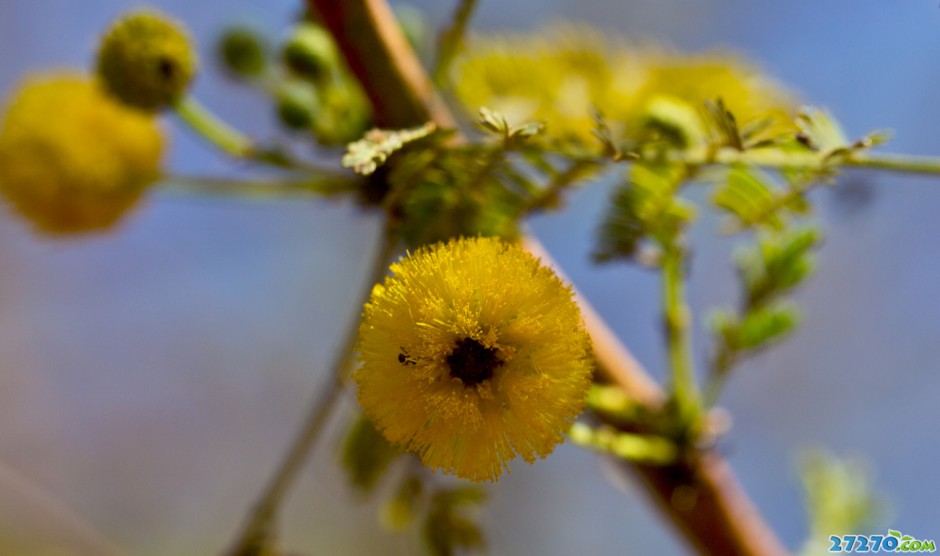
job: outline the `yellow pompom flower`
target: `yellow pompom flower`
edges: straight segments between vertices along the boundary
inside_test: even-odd
[[[789,94],[778,84],[735,56],[721,53],[686,55],[647,45],[634,45],[612,39],[591,27],[565,25],[532,35],[514,35],[478,38],[455,65],[453,79],[455,95],[473,114],[482,106],[502,112],[512,122],[539,120],[546,121],[548,134],[559,139],[593,142],[592,106],[599,108],[607,121],[631,134],[641,130],[650,110],[660,99],[667,98],[673,103],[686,103],[690,112],[699,113],[706,101],[721,98],[742,124],[756,119],[773,118],[778,125],[791,127],[795,109]]]
[[[391,267],[393,275],[375,287],[365,308],[359,336],[360,367],[354,375],[362,408],[388,440],[419,455],[425,465],[474,481],[495,480],[517,455],[529,462],[551,453],[583,406],[591,375],[589,340],[570,288],[523,248],[494,238],[458,239],[420,249]]]
[[[0,128],[0,191],[11,206],[42,232],[62,234],[104,229],[112,225],[135,204],[144,188],[158,176],[163,140],[159,129],[152,117],[120,105],[104,92],[96,82],[77,74],[61,73],[28,78],[12,96],[6,108]]]
[[[97,70],[108,91],[126,104],[146,111],[155,111],[169,106],[183,97],[196,71],[197,64],[194,50],[185,29],[173,19],[154,11],[147,10],[131,13],[117,20],[101,39],[97,59]]]

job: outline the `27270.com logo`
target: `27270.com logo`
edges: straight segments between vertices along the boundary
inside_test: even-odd
[[[833,535],[828,538],[832,544],[829,549],[829,553],[847,553],[856,552],[861,553],[870,552],[936,552],[936,546],[934,540],[919,540],[907,535],[903,535],[898,531],[889,529],[887,535],[847,535],[839,536]]]

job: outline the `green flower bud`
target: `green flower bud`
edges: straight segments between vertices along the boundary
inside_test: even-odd
[[[325,146],[342,145],[360,138],[370,126],[370,112],[368,102],[363,93],[356,84],[337,81],[318,89],[320,100],[319,105],[320,109],[314,122],[313,129],[318,141]]]
[[[330,34],[321,26],[309,23],[303,23],[295,31],[283,48],[282,57],[286,66],[297,75],[316,81],[321,81],[329,77],[333,68],[337,66],[339,61],[337,49]]]
[[[224,66],[232,75],[244,77],[255,77],[263,73],[267,65],[267,46],[262,37],[252,29],[245,27],[232,27],[224,32],[220,39],[217,47],[218,55]]]
[[[195,54],[188,37],[182,25],[155,11],[140,11],[128,14],[115,22],[102,38],[98,51],[97,70],[107,90],[125,104],[147,111],[155,111],[171,105],[184,95],[196,70]]]
[[[282,124],[293,130],[309,130],[313,124],[318,102],[317,95],[312,86],[306,83],[288,83],[279,90],[277,96],[277,113]]]

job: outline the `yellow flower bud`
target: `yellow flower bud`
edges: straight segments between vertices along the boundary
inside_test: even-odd
[[[12,95],[0,125],[0,192],[9,204],[39,230],[46,233],[63,234],[105,229],[113,224],[133,206],[146,186],[158,176],[163,141],[160,131],[152,117],[117,103],[95,82],[77,74],[61,73],[30,78]]]
[[[115,22],[102,38],[98,51],[97,70],[108,91],[126,104],[141,109],[151,111],[162,109],[174,103],[184,95],[196,71],[197,64],[194,50],[183,27],[172,19],[153,11],[142,11],[129,14]]]

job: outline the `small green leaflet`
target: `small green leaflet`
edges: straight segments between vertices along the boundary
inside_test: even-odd
[[[438,128],[432,121],[417,127],[399,130],[385,130],[376,128],[366,132],[363,138],[348,145],[346,153],[341,160],[342,166],[353,169],[357,173],[363,175],[370,175],[393,154],[409,144],[429,136],[435,132]]]

